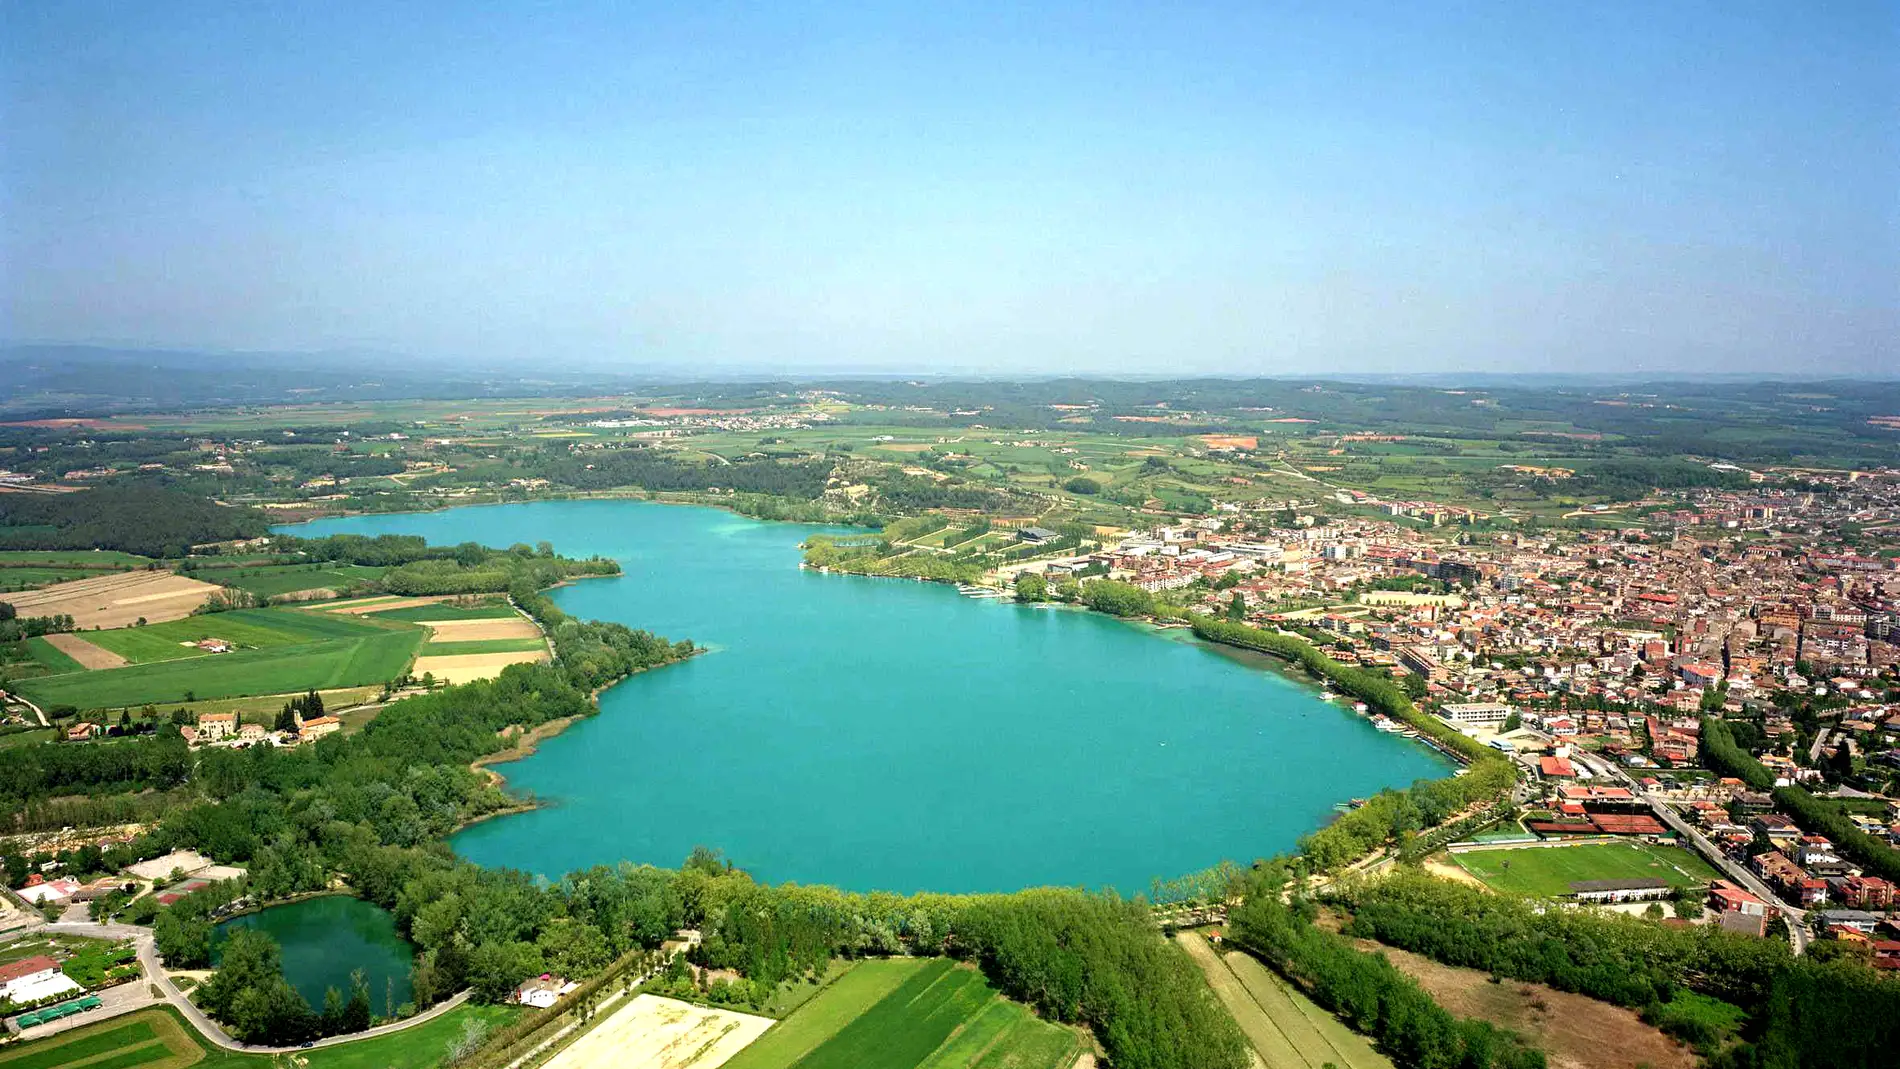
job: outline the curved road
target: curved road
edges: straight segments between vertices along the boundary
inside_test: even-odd
[[[205,1038],[217,1046],[231,1051],[249,1053],[283,1053],[306,1049],[300,1046],[283,1047],[245,1044],[234,1039],[187,998],[161,967],[151,930],[137,926],[83,922],[60,922],[23,929],[8,936],[38,930],[97,938],[133,941],[148,981],[158,986],[166,1001],[183,1014]],[[463,991],[426,1011],[409,1018],[370,1028],[364,1031],[320,1039],[310,1044],[310,1048],[333,1046],[367,1039],[419,1025],[450,1011],[467,1000],[469,992]]]

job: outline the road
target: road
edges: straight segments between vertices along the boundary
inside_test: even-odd
[[[1777,910],[1788,925],[1793,952],[1798,955],[1804,953],[1810,940],[1805,921],[1806,912],[1782,901],[1765,882],[1710,841],[1698,830],[1683,820],[1674,808],[1661,799],[1651,795],[1623,769],[1613,764],[1608,766],[1618,779],[1638,797],[1649,804],[1658,817],[1683,840],[1692,844],[1703,857],[1717,866],[1736,883]]]
[[[1691,842],[1704,857],[1720,867],[1735,882],[1774,907],[1781,913],[1790,930],[1793,949],[1796,954],[1804,953],[1809,939],[1805,921],[1805,912],[1782,901],[1760,878],[1719,849],[1697,830],[1686,822],[1668,805],[1660,799],[1643,795],[1659,818],[1685,840]]]
[[[234,1039],[187,998],[161,967],[151,930],[137,926],[83,922],[62,922],[40,925],[5,934],[0,939],[9,939],[28,932],[39,931],[114,940],[133,940],[147,981],[159,987],[164,999],[185,1016],[204,1038],[220,1048],[243,1053],[282,1053],[305,1049],[301,1047],[282,1047],[245,1044]],[[469,992],[464,991],[415,1016],[362,1031],[318,1040],[311,1044],[312,1048],[338,1045],[367,1039],[422,1024],[452,1010],[467,1001]],[[129,1006],[126,1011],[143,1007]]]

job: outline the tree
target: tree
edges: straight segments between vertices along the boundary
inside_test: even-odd
[[[1017,574],[1015,581],[1016,596],[1019,601],[1034,602],[1046,600],[1048,596],[1048,585],[1046,579],[1039,573],[1025,571]]]
[[[1513,708],[1504,721],[1501,730],[1504,734],[1520,729],[1523,723],[1521,714],[1517,709]]]
[[[1228,618],[1235,621],[1241,621],[1245,619],[1247,607],[1244,595],[1236,590],[1231,597],[1227,612]]]
[[[200,1005],[230,1028],[234,1036],[248,1043],[287,1043],[299,1041],[316,1031],[315,1014],[283,977],[280,947],[267,936],[250,928],[235,929],[223,943],[217,971],[201,986]]]
[[[1102,489],[1101,483],[1097,480],[1086,476],[1077,476],[1064,483],[1064,490],[1080,495],[1095,495],[1100,493]]]

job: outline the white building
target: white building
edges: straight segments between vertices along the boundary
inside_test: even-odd
[[[41,955],[0,966],[0,1001],[10,1001],[23,1004],[82,990],[80,986],[61,972],[58,963],[51,958]]]
[[[521,983],[515,993],[515,1001],[522,1005],[543,1009],[553,1006],[558,999],[577,988],[579,984],[545,973]]]
[[[1512,706],[1502,703],[1459,703],[1444,705],[1439,714],[1441,718],[1454,725],[1496,726],[1502,724],[1515,711]]]

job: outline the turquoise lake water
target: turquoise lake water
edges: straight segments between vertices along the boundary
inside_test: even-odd
[[[409,973],[415,948],[396,931],[394,916],[377,905],[346,895],[329,895],[271,907],[221,923],[214,930],[214,964],[218,945],[229,931],[239,927],[260,930],[281,945],[285,977],[316,1011],[323,1010],[326,989],[335,986],[347,999],[353,970],[363,968],[370,988],[372,1013],[378,1014],[409,1001],[412,993]]]
[[[631,678],[603,694],[601,712],[497,771],[548,807],[479,824],[455,836],[453,848],[475,862],[555,877],[575,868],[624,860],[676,866],[696,844],[714,847],[767,882],[827,883],[855,890],[999,891],[1052,883],[1145,892],[1153,880],[1281,852],[1332,815],[1334,802],[1445,773],[1445,762],[1418,744],[1376,731],[1368,722],[1230,651],[1088,612],[969,599],[945,585],[803,572],[797,544],[816,528],[751,520],[713,509],[623,501],[571,501],[471,507],[440,512],[333,519],[282,529],[299,535],[413,533],[439,543],[553,543],[560,553],[618,558],[624,576],[583,581],[554,592],[563,610],[580,617],[609,619],[713,647],[713,653]]]

